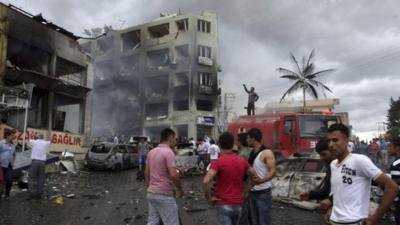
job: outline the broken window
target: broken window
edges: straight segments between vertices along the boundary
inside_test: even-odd
[[[175,47],[175,53],[176,57],[175,62],[182,65],[183,63],[184,65],[182,66],[188,65],[190,62],[189,51],[189,47],[186,43],[185,45],[180,45]]]
[[[154,103],[152,104],[146,104],[146,117],[154,118],[155,117],[158,119],[160,119],[168,117],[168,103]]]
[[[62,95],[56,94],[55,97],[55,110],[53,114],[53,129],[59,131],[74,133],[81,133],[83,125],[82,116],[82,100]]]
[[[166,49],[156,50],[148,52],[147,53],[147,59],[148,57],[147,64],[150,69],[152,69],[162,67],[168,65],[170,61],[169,53],[169,49],[167,47]]]
[[[49,68],[51,57],[49,53],[39,48],[32,46],[26,44],[18,40],[12,38],[8,38],[7,49],[7,63],[9,68],[17,68],[21,70],[25,70],[45,75],[49,75]]]
[[[198,27],[198,31],[201,32],[210,33],[211,27],[211,23],[207,21],[203,20],[198,20],[198,24],[197,22]]]
[[[189,78],[188,73],[184,72],[183,73],[179,73],[175,74],[174,85],[174,98],[176,101],[181,100],[179,101],[186,100],[186,104],[188,104],[189,92]],[[178,106],[174,108],[176,109],[174,110],[187,110],[188,106],[188,105],[183,108],[185,109],[179,109],[182,108]],[[179,105],[181,104],[183,103],[179,103]]]
[[[200,57],[204,57],[212,59],[211,58],[211,47],[210,47],[199,45],[198,48],[198,56]]]
[[[131,76],[135,74],[139,69],[139,56],[137,55],[134,55],[130,56],[122,57],[120,63],[120,76]]]
[[[166,24],[161,24],[156,26],[150,27],[148,29],[148,33],[149,31],[150,38],[160,38],[164,36],[169,34],[169,23],[164,23]]]
[[[146,96],[149,98],[157,99],[166,97],[168,93],[169,83],[168,75],[160,75],[162,76],[151,77],[146,79]]]
[[[198,73],[199,77],[199,85],[202,86],[206,86],[211,87],[213,85],[212,74],[210,73],[200,72]]]
[[[134,50],[138,48],[140,44],[140,37],[141,33],[140,30],[136,30],[134,31],[133,31],[121,34],[122,44],[122,50],[123,52],[131,50]]]
[[[206,94],[212,94],[212,87],[213,83],[212,74],[210,73],[200,72],[198,73],[199,77],[199,93]]]
[[[188,19],[181,19],[183,20],[176,21],[176,24],[179,31],[185,31],[189,29],[189,26]]]
[[[62,58],[58,57],[57,56],[56,69],[56,77],[58,77],[63,80],[68,82],[69,83],[77,85],[85,85],[85,80],[86,68],[74,63]]]
[[[97,40],[97,50],[102,52],[106,52],[112,49],[114,44],[114,37],[112,36],[105,36]]]
[[[196,102],[196,106],[197,110],[202,111],[213,111],[213,102],[208,100],[197,100]]]
[[[183,100],[181,101],[174,101],[174,111],[184,111],[189,110],[189,101],[187,100]]]

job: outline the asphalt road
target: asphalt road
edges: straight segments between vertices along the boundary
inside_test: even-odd
[[[16,186],[9,201],[2,200],[0,204],[0,225],[37,225],[41,224],[54,225],[125,225],[130,224],[145,225],[147,220],[147,205],[145,197],[146,193],[143,182],[136,181],[136,169],[117,172],[97,171],[91,172],[81,172],[77,174],[63,174],[57,173],[48,175],[46,183],[46,192],[44,200],[27,200],[28,193],[19,191]],[[200,177],[191,177],[182,180],[186,194],[184,198],[177,200],[183,225],[215,225],[215,216],[212,208],[207,205],[200,190]],[[282,203],[274,202],[272,216],[274,225],[288,225],[292,224],[311,225],[323,224],[322,217],[319,212],[302,210]],[[75,195],[70,198],[64,197],[61,205],[55,202],[57,195],[67,196],[71,194]]]

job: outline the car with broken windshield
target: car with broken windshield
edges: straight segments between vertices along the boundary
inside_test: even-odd
[[[137,167],[139,164],[139,156],[137,146],[136,144],[116,144],[109,142],[97,142],[92,145],[89,150],[85,158],[85,164],[87,168],[92,169],[110,169],[114,171],[118,171],[122,169]]]

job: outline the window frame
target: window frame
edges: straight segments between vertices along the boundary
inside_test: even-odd
[[[212,59],[212,47],[207,46],[203,45],[198,45],[198,55],[199,57],[203,57],[207,58]]]
[[[200,19],[198,19],[197,25],[197,29],[199,32],[206,33],[211,33],[211,22],[206,20]]]

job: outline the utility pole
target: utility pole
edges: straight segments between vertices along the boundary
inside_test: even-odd
[[[225,131],[227,130],[228,120],[229,114],[232,109],[232,108],[231,104],[235,98],[235,93],[225,93],[224,96],[224,108],[223,113],[224,111],[223,122],[223,130]]]

